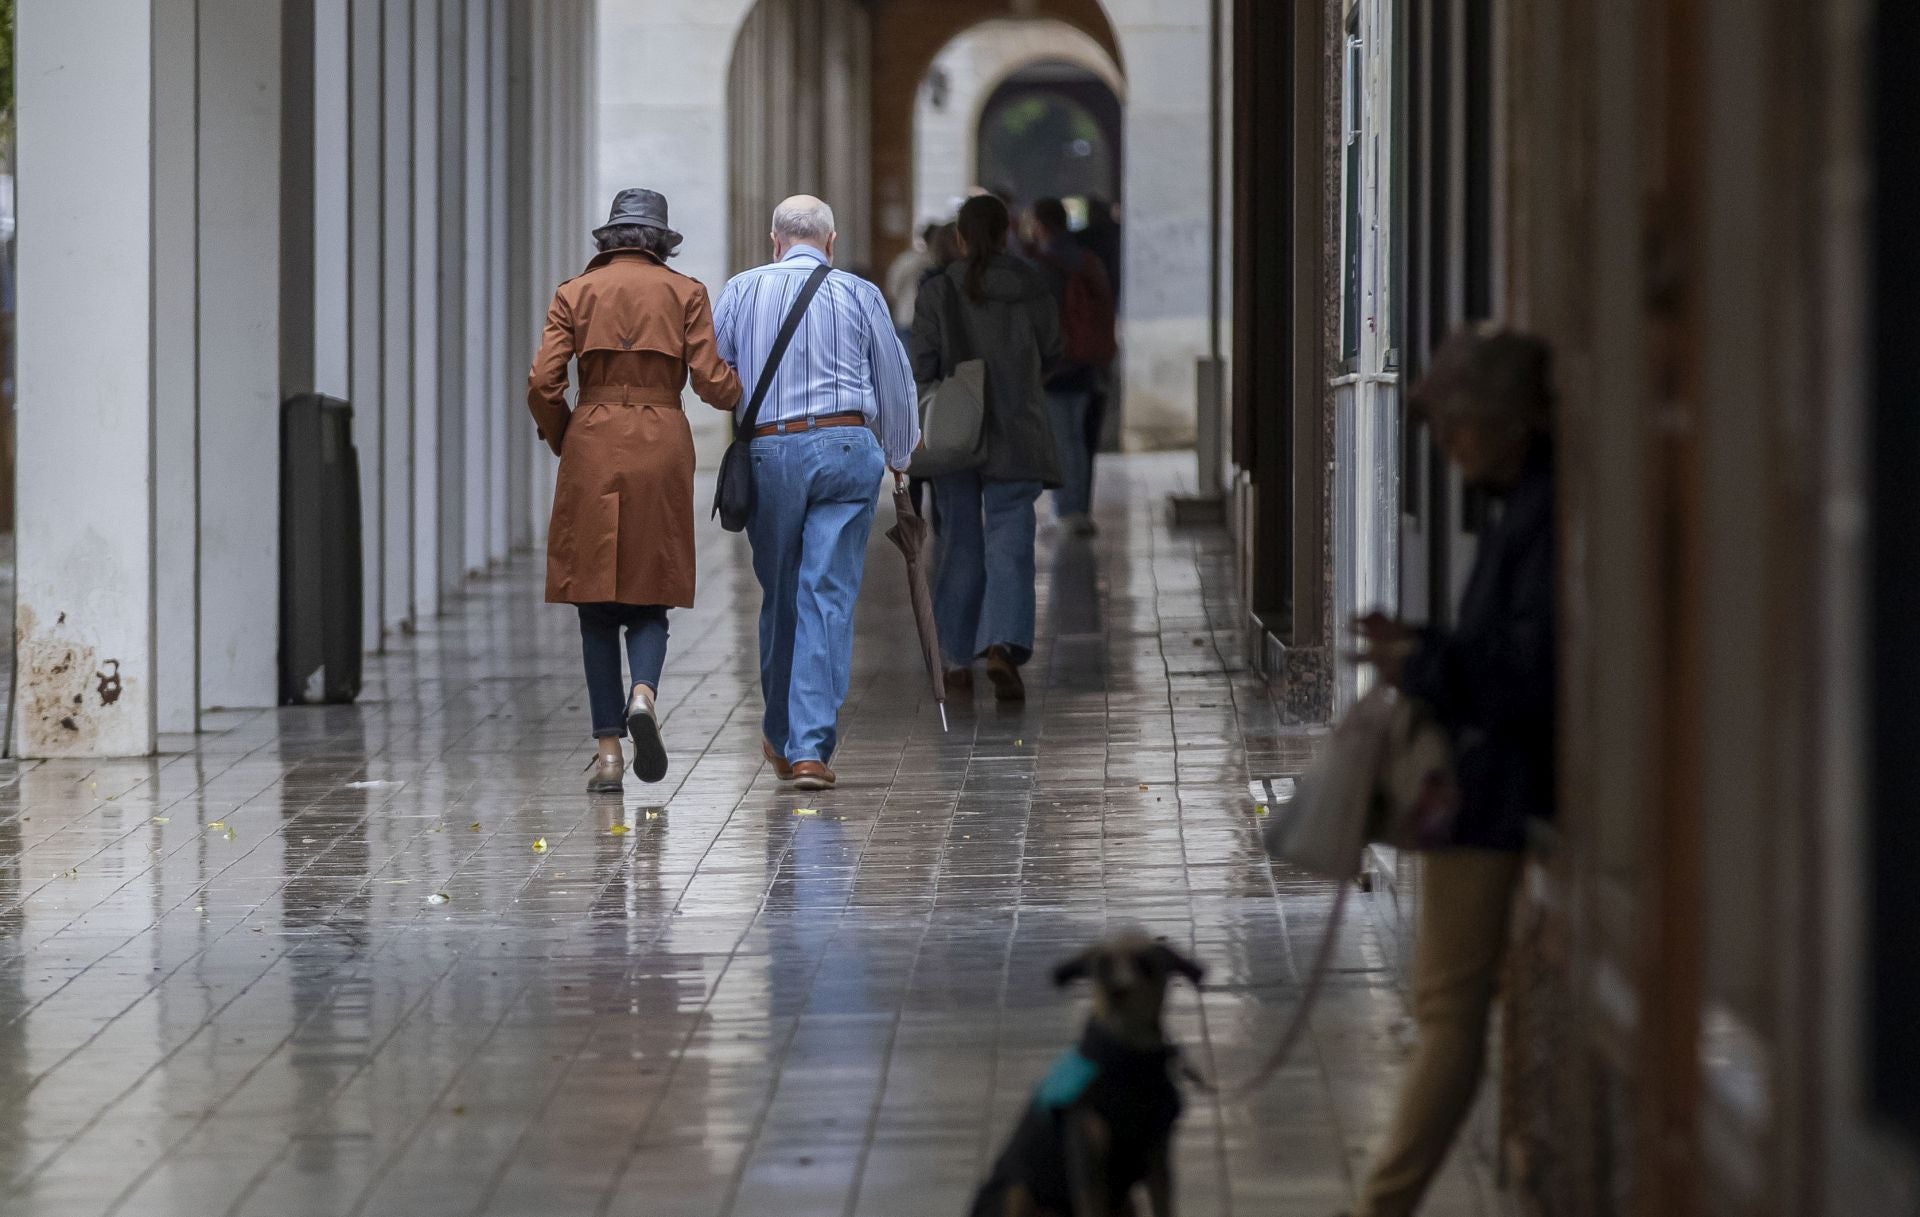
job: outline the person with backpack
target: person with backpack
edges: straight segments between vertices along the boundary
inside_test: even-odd
[[[1064,357],[1046,381],[1045,391],[1064,483],[1054,496],[1055,514],[1062,524],[1081,536],[1096,531],[1090,512],[1094,448],[1088,437],[1087,416],[1096,391],[1102,386],[1117,351],[1114,297],[1102,260],[1071,237],[1064,205],[1057,197],[1038,200],[1031,210],[1032,258],[1049,285],[1059,312]]]

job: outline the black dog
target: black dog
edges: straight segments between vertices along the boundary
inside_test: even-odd
[[[1199,985],[1204,969],[1166,944],[1139,933],[1129,933],[1105,941],[1055,968],[1056,985],[1090,977],[1094,986],[1094,1009],[1079,1045],[1060,1058],[1036,1090],[1034,1098],[971,1208],[971,1217],[1132,1217],[1134,1187],[1146,1184],[1152,1217],[1173,1217],[1173,1183],[1169,1155],[1170,1137],[1183,1105],[1172,1076],[1177,1050],[1166,1041],[1160,1021],[1166,986],[1175,973]]]

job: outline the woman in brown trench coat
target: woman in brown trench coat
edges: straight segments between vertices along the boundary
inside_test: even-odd
[[[619,790],[625,768],[621,737],[633,736],[635,775],[651,783],[665,776],[668,760],[653,706],[667,647],[667,609],[692,607],[695,587],[693,504],[694,449],[681,394],[688,382],[707,404],[731,412],[742,394],[738,376],[718,357],[707,292],[700,283],[665,266],[683,238],[668,226],[666,199],[651,190],[625,190],[616,198],[608,224],[593,233],[600,250],[582,275],[559,286],[550,307],[542,343],[530,372],[528,405],[542,437],[561,459],[549,530],[546,601],[577,605],[597,755],[589,790]],[[569,364],[577,360],[579,394],[571,411],[565,401]],[[621,685],[620,632],[624,627],[632,683]]]

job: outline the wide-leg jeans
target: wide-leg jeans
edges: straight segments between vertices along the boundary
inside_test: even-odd
[[[933,485],[938,524],[935,534],[936,574],[932,590],[939,636],[945,662],[949,668],[965,667],[995,645],[1005,646],[1016,665],[1031,657],[1035,623],[1035,505],[1043,487],[1039,481],[1006,482],[985,480],[972,471],[934,478]]]

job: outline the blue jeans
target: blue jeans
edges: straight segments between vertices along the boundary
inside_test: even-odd
[[[626,706],[633,687],[621,681],[620,632],[624,626],[632,684],[645,684],[657,692],[668,643],[667,607],[606,603],[577,605],[594,736],[598,738],[617,738],[626,735]]]
[[[837,714],[847,694],[852,653],[854,610],[864,570],[864,559],[885,459],[877,439],[864,427],[834,427],[750,440],[756,503],[747,527],[755,572],[763,593],[759,630],[764,737],[789,762],[830,759],[837,744]]]
[[[1063,484],[1054,494],[1055,516],[1063,517],[1090,512],[1090,504],[1093,454],[1087,442],[1087,421],[1092,395],[1088,390],[1048,391],[1046,396]]]
[[[934,605],[943,657],[949,667],[964,667],[994,645],[1006,646],[1016,664],[1031,657],[1035,620],[1035,505],[1042,490],[1042,483],[985,481],[972,471],[932,479],[939,526],[935,536]]]

